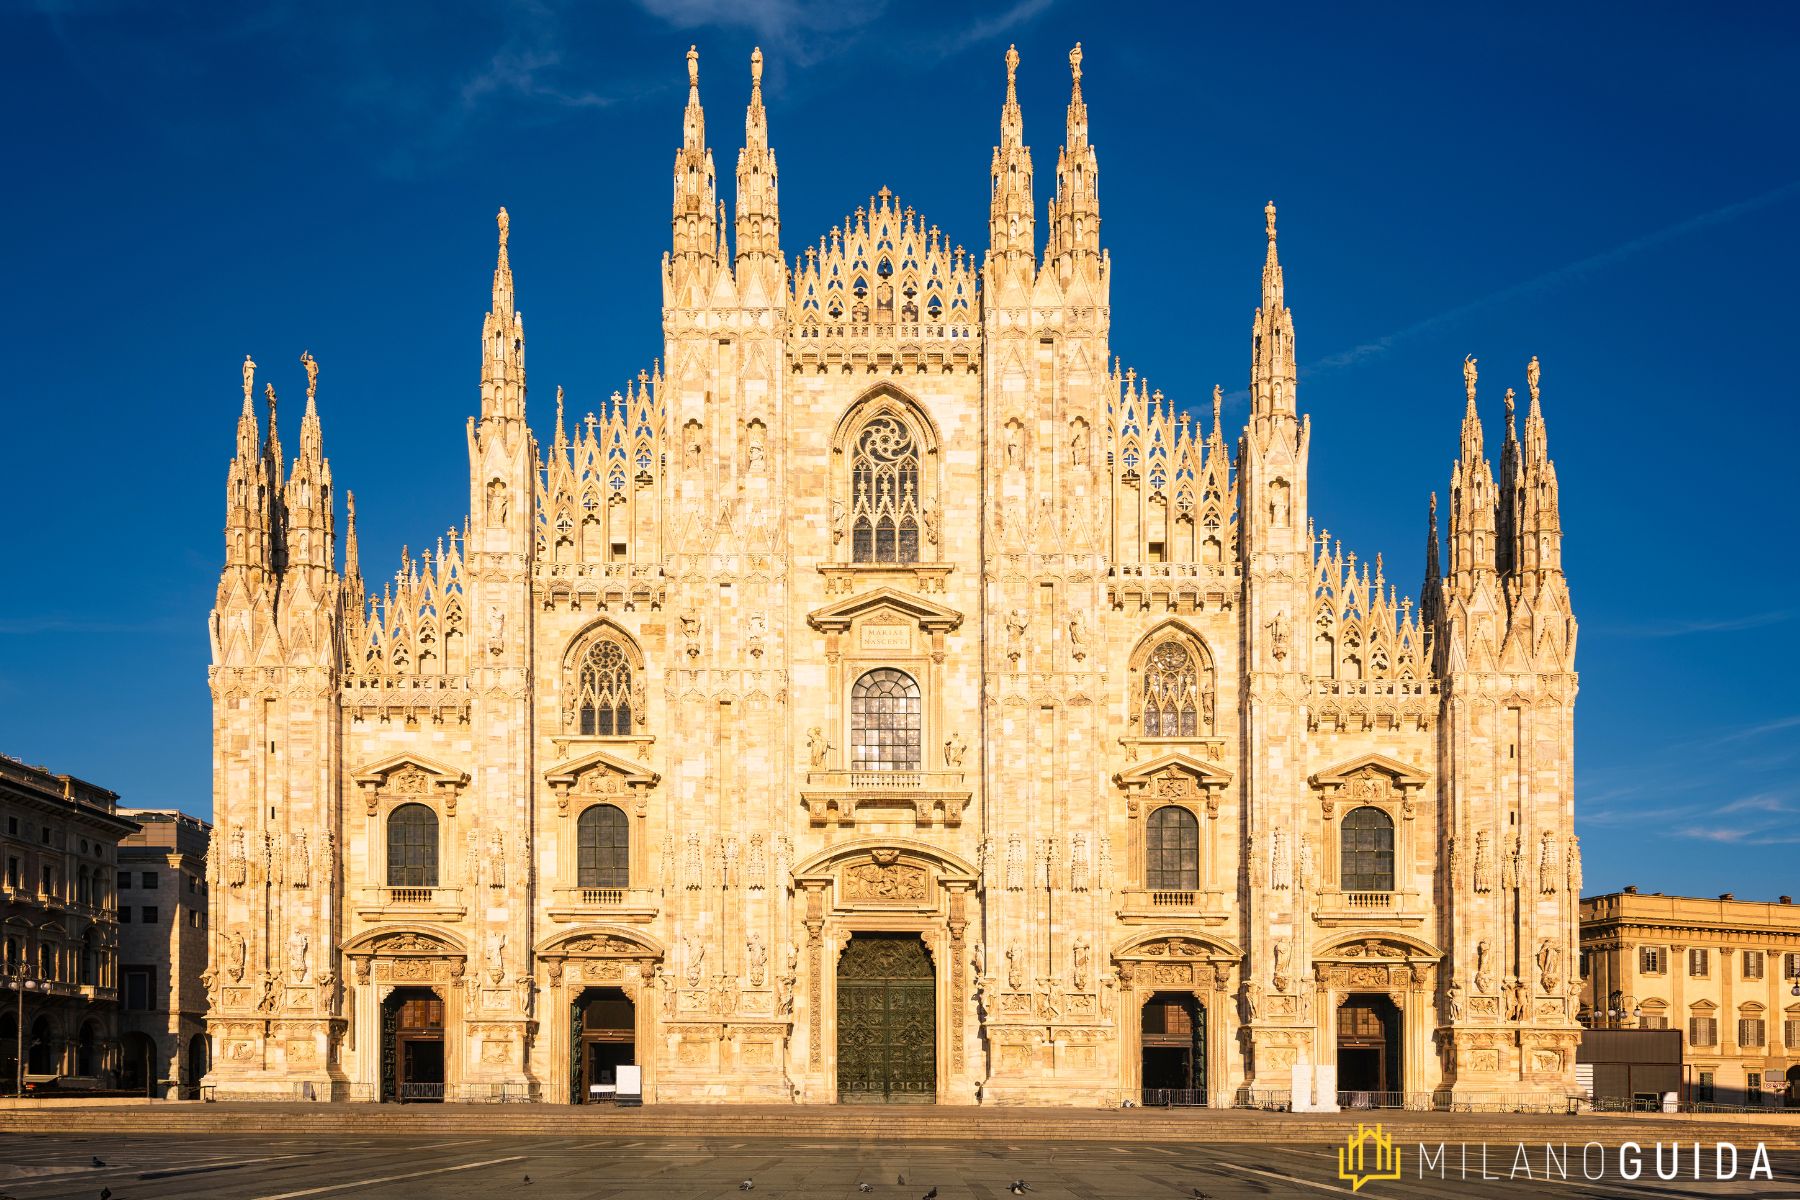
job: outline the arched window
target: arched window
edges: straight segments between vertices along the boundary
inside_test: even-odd
[[[632,677],[630,663],[621,647],[612,640],[595,641],[581,656],[576,674],[574,705],[579,731],[582,735],[625,736],[631,732]]]
[[[1343,817],[1341,833],[1340,886],[1343,891],[1385,892],[1394,889],[1394,828],[1392,819],[1380,809],[1361,805]]]
[[[851,748],[853,769],[867,771],[917,771],[921,769],[922,709],[919,685],[906,673],[886,667],[865,673],[853,686],[851,709]]]
[[[1178,806],[1168,805],[1155,810],[1149,817],[1146,835],[1146,886],[1151,890],[1169,890],[1192,891],[1198,888],[1198,821],[1192,813]]]
[[[908,425],[896,415],[883,413],[870,420],[857,434],[852,451],[850,513],[853,562],[919,562],[920,529],[923,517],[920,495],[921,459],[919,445]]]
[[[1142,719],[1144,737],[1195,737],[1199,732],[1201,701],[1198,672],[1193,654],[1181,641],[1170,639],[1162,642],[1153,649],[1143,668]]]
[[[435,812],[422,804],[404,804],[394,809],[388,818],[387,835],[387,879],[389,887],[435,887],[438,883],[438,822]]]
[[[577,821],[577,886],[585,888],[624,888],[629,886],[629,838],[627,816],[621,809],[609,804],[598,804],[585,809]]]

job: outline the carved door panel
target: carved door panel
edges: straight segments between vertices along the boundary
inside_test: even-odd
[[[838,1089],[840,1102],[933,1103],[936,1089],[935,980],[931,961],[919,936],[903,934],[860,934],[853,936],[838,963]]]

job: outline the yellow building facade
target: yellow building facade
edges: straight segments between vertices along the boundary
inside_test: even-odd
[[[1800,1104],[1800,909],[1785,895],[1775,903],[1737,900],[1729,894],[1710,899],[1642,893],[1631,889],[1581,900],[1581,954],[1587,982],[1581,1019],[1592,1027],[1681,1029],[1688,1102],[1762,1106]]]
[[[468,421],[470,518],[371,594],[361,575],[350,496],[342,566],[311,358],[299,451],[290,464],[257,413],[250,362],[228,485],[227,554],[212,622],[215,767],[212,1082],[224,1094],[603,1099],[638,1071],[646,1101],[1232,1102],[1338,1088],[1378,1099],[1566,1094],[1574,1079],[1578,870],[1571,769],[1575,639],[1534,359],[1522,442],[1508,389],[1498,479],[1483,446],[1473,359],[1463,364],[1465,416],[1442,570],[1434,497],[1422,603],[1400,600],[1375,556],[1347,555],[1316,530],[1306,474],[1313,430],[1298,405],[1294,339],[1271,207],[1251,341],[1247,427],[1228,441],[1215,387],[1210,425],[1115,361],[1097,181],[1077,48],[1052,201],[1040,224],[1009,52],[985,254],[971,254],[885,189],[814,244],[785,250],[758,52],[730,219],[718,191],[693,53],[664,267],[661,364],[579,420],[558,399],[547,446],[526,425],[525,343],[502,212],[476,415]]]

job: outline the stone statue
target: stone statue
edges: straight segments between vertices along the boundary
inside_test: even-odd
[[[1009,988],[1016,992],[1022,985],[1022,966],[1015,947],[1009,946],[1006,951],[1007,971],[1007,979]]]
[[[248,404],[254,392],[254,374],[256,366],[250,355],[246,355],[242,370],[244,396]]]
[[[1536,961],[1540,971],[1542,990],[1547,993],[1555,993],[1560,977],[1560,949],[1547,937],[1540,941],[1536,957]]]
[[[1244,1019],[1246,1023],[1253,1023],[1259,1018],[1263,989],[1262,984],[1253,977],[1246,983],[1243,994]]]
[[[1568,887],[1572,896],[1578,899],[1580,895],[1582,884],[1581,862],[1578,836],[1572,835],[1568,846],[1567,858]]]
[[[230,887],[236,888],[244,886],[247,880],[248,866],[244,830],[238,829],[232,832],[226,867],[227,882]]]
[[[506,865],[503,834],[498,830],[490,831],[488,839],[488,884],[490,888],[504,888],[506,884]]]
[[[810,766],[815,769],[824,768],[831,746],[829,740],[824,736],[821,727],[813,726],[808,730],[807,741]]]
[[[1084,937],[1076,941],[1072,951],[1073,966],[1072,983],[1075,991],[1085,991],[1088,985],[1091,950],[1089,943]]]
[[[1477,370],[1477,359],[1472,356],[1466,356],[1463,366],[1463,374],[1466,394],[1470,404],[1474,403],[1478,375]]]
[[[290,936],[286,945],[286,959],[290,981],[295,984],[305,984],[309,971],[309,939],[303,931],[295,930]]]
[[[983,943],[975,942],[971,950],[971,967],[974,978],[979,981],[986,977],[985,948]]]
[[[309,351],[303,351],[300,360],[305,370],[307,378],[307,392],[309,401],[315,398],[318,372],[318,364]]]
[[[498,606],[489,606],[487,614],[487,650],[490,655],[499,656],[504,652],[506,611]]]
[[[246,968],[247,944],[242,934],[234,931],[227,931],[222,936],[222,955],[226,972],[231,982],[236,983],[242,980]]]
[[[308,888],[310,881],[310,862],[306,834],[302,832],[294,835],[294,840],[290,852],[288,879],[290,885],[296,888]]]
[[[1491,863],[1486,831],[1478,831],[1475,838],[1473,891],[1484,894],[1491,890]]]
[[[1009,611],[1005,621],[1008,638],[1008,655],[1015,663],[1022,654],[1022,640],[1029,623],[1029,616],[1023,609],[1015,607]]]
[[[659,987],[661,993],[662,1013],[665,1018],[674,1018],[677,1013],[677,993],[676,982],[667,969],[658,967],[657,972]]]
[[[1276,942],[1273,951],[1272,983],[1276,992],[1287,993],[1290,980],[1291,956],[1291,939],[1283,938]]]
[[[1489,958],[1491,951],[1491,942],[1484,937],[1478,943],[1476,949],[1475,984],[1477,991],[1484,994],[1491,992],[1491,977],[1489,973]]]
[[[708,946],[703,942],[697,943],[690,938],[684,937],[683,943],[687,980],[690,988],[700,988],[704,975],[704,962]]]
[[[527,1018],[531,1018],[534,1014],[536,986],[534,980],[530,976],[521,975],[514,980],[515,998],[518,1010]]]
[[[1512,1021],[1522,1021],[1526,1019],[1528,1008],[1527,988],[1524,982],[1515,977],[1510,977],[1506,986],[1508,1002],[1508,1019]]]
[[[1502,866],[1502,891],[1517,890],[1521,885],[1521,867],[1522,857],[1520,839],[1515,834],[1509,840]]]
[[[939,513],[935,507],[927,507],[924,512],[923,517],[927,544],[934,546],[939,545]]]
[[[1087,626],[1085,616],[1078,611],[1069,620],[1068,625],[1071,653],[1077,661],[1085,659],[1086,655]]]
[[[953,769],[961,767],[968,748],[968,744],[959,733],[953,732],[944,745],[944,757],[946,766]]]
[[[502,930],[492,935],[487,945],[486,963],[489,976],[492,983],[498,987],[505,977],[504,952],[507,938]]]
[[[767,963],[767,953],[765,945],[760,934],[753,930],[748,936],[746,948],[746,962],[750,985],[756,988],[764,986]]]
[[[844,501],[834,498],[831,502],[831,513],[830,518],[833,544],[841,543],[844,537],[846,522],[846,513]]]
[[[1540,894],[1554,894],[1558,887],[1557,876],[1560,872],[1561,863],[1559,862],[1553,835],[1547,830],[1541,834],[1538,870],[1539,888]]]
[[[279,1006],[280,992],[279,977],[271,973],[264,976],[262,983],[262,993],[257,1005],[258,1011],[265,1014],[270,1014],[275,1012]]]
[[[1267,623],[1266,628],[1270,635],[1270,647],[1273,658],[1278,662],[1284,660],[1288,652],[1289,626],[1288,620],[1284,611],[1278,611],[1271,621]]]
[[[1452,1023],[1461,1020],[1463,1010],[1461,996],[1461,985],[1453,979],[1446,988],[1445,997],[1449,1019]]]

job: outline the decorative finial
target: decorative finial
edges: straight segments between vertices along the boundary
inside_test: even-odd
[[[303,351],[300,360],[305,369],[307,377],[307,395],[309,407],[313,404],[316,394],[316,385],[318,373],[318,364],[309,351]]]
[[[1272,198],[1265,206],[1265,226],[1268,239],[1272,242],[1276,239],[1276,218],[1277,210]]]
[[[1470,404],[1474,403],[1475,399],[1477,379],[1477,359],[1471,355],[1465,357],[1463,368],[1466,395]]]
[[[1005,58],[1007,70],[1007,80],[1009,100],[1015,98],[1016,73],[1019,62],[1019,56],[1015,45],[1010,46]]]
[[[1222,406],[1222,387],[1216,383],[1212,393],[1213,413],[1213,422],[1215,430],[1220,426]]]
[[[687,60],[690,88],[697,88],[698,78],[698,58],[697,45],[691,45],[687,55]]]
[[[762,80],[763,66],[763,55],[759,47],[753,49],[751,60],[751,69],[753,89],[759,89]]]
[[[1527,381],[1532,403],[1534,407],[1538,405],[1540,378],[1541,372],[1538,359],[1534,354],[1529,363],[1527,370]]]
[[[1068,58],[1074,84],[1078,89],[1082,74],[1081,70],[1082,50],[1079,41],[1069,53]]]
[[[497,223],[499,239],[499,246],[502,251],[506,250],[509,238],[510,218],[505,207],[500,207],[497,216]]]
[[[243,390],[246,403],[249,403],[252,397],[254,388],[254,374],[256,366],[251,356],[247,354],[245,358],[242,371],[243,379]]]

